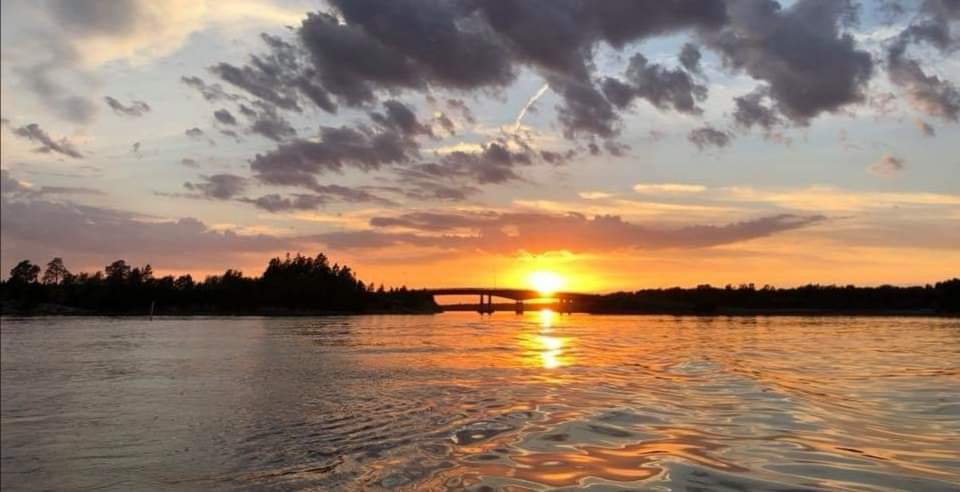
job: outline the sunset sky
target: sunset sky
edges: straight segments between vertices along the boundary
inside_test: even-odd
[[[334,261],[350,264],[364,281],[414,287],[524,285],[531,272],[556,272],[570,290],[591,291],[696,284],[925,283],[960,275],[960,2],[955,0],[846,2],[841,0],[505,1],[398,1],[4,0],[2,4],[2,267],[4,274],[21,258],[41,263],[60,255],[72,271],[93,271],[120,257],[134,264],[150,263],[158,274],[190,272],[197,278],[233,267],[258,276],[271,255],[325,252]]]

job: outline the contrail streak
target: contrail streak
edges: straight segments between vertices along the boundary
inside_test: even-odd
[[[549,84],[545,83],[529,100],[522,109],[517,116],[515,122],[513,132],[514,133],[518,132],[523,119],[526,114],[531,106],[549,89]]]

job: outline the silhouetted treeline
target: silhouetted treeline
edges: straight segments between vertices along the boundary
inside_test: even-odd
[[[867,287],[824,285],[810,285],[794,288],[775,288],[768,285],[758,289],[752,284],[737,286],[716,287],[703,285],[690,289],[677,288],[640,290],[633,292],[621,292],[600,296],[592,302],[589,311],[599,313],[717,313],[798,312],[815,311],[862,313],[880,312],[960,313],[960,279],[956,278],[932,285],[901,287],[887,285],[875,287]]]
[[[274,258],[260,277],[246,277],[238,270],[227,270],[224,274],[206,277],[203,281],[196,281],[189,275],[155,277],[150,265],[134,267],[119,259],[96,273],[71,273],[60,258],[52,259],[44,269],[25,260],[16,265],[10,272],[10,278],[0,284],[3,312],[12,312],[142,314],[149,313],[153,304],[155,314],[275,314],[405,312],[434,312],[438,310],[432,296],[422,291],[409,290],[404,287],[391,289],[377,288],[358,279],[349,267],[330,263],[322,253],[313,258],[298,255],[284,259]]]

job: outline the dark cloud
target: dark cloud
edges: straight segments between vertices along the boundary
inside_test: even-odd
[[[785,7],[773,0],[612,0],[496,1],[331,0],[331,11],[308,14],[289,38],[262,35],[267,49],[241,64],[218,63],[209,70],[247,95],[236,110],[251,122],[251,131],[280,143],[275,150],[258,155],[250,162],[255,176],[262,183],[315,189],[318,176],[351,168],[369,171],[400,163],[395,175],[410,182],[397,186],[411,196],[441,196],[458,199],[473,192],[475,185],[501,183],[522,179],[517,167],[536,161],[563,162],[564,153],[510,147],[494,141],[478,152],[448,154],[431,163],[418,162],[421,139],[454,134],[455,120],[476,121],[463,99],[447,98],[442,104],[432,94],[496,94],[525,69],[541,75],[560,102],[556,109],[560,131],[583,152],[623,155],[625,149],[616,139],[622,128],[621,113],[639,97],[660,110],[699,115],[708,91],[702,65],[702,48],[716,52],[727,70],[744,73],[761,82],[754,92],[735,98],[734,121],[741,128],[761,127],[769,140],[790,141],[774,128],[786,124],[804,125],[824,112],[836,112],[865,101],[867,85],[874,72],[874,61],[849,33],[859,9],[852,0],[798,0]],[[691,32],[697,44],[687,43],[681,49],[676,67],[653,63],[639,53],[631,57],[622,76],[600,77],[595,59],[602,46],[620,50],[653,37],[682,31]],[[370,120],[355,126],[323,126],[317,139],[300,138],[282,115],[315,107],[334,114],[342,106],[362,110]],[[948,26],[928,22],[901,37],[943,48],[953,46]],[[700,149],[729,146],[733,134],[707,125],[689,132],[688,139]],[[399,99],[411,93],[425,94],[431,109],[442,105],[448,111],[423,122]],[[920,96],[951,96],[940,80],[920,72],[926,85]],[[921,79],[902,56],[900,68],[890,68],[915,88]],[[227,98],[200,79],[182,79],[212,100]],[[928,12],[946,9],[947,3],[928,0],[923,7]],[[505,159],[499,150],[514,154]]]
[[[437,161],[400,166],[394,170],[400,192],[406,197],[417,200],[430,200],[461,201],[480,191],[475,185],[504,183],[523,179],[517,171],[518,167],[529,166],[540,160],[547,162],[549,158],[557,165],[568,155],[554,152],[540,153],[531,148],[520,138],[515,137],[501,137],[482,145],[475,151],[455,151],[439,156]]]
[[[851,0],[798,0],[785,10],[777,2],[768,0],[743,0],[729,3],[730,23],[721,30],[700,33],[708,46],[720,54],[726,66],[735,70],[742,70],[754,78],[765,82],[775,110],[796,124],[805,124],[820,113],[836,111],[850,104],[863,102],[865,89],[873,71],[873,63],[869,53],[858,48],[852,36],[841,32],[841,27],[851,21],[856,8]]]
[[[384,105],[384,113],[371,113],[371,120],[376,127],[359,126],[355,127],[321,127],[319,140],[294,140],[280,145],[275,150],[265,154],[258,154],[251,163],[251,167],[258,179],[267,184],[304,187],[310,189],[317,189],[316,177],[331,172],[341,172],[345,166],[365,171],[377,170],[384,165],[409,162],[419,156],[419,146],[414,137],[430,133],[429,128],[418,121],[414,113],[404,105],[396,101],[386,101]]]
[[[256,100],[249,106],[241,103],[238,107],[240,114],[248,120],[250,124],[248,128],[250,132],[254,133],[276,142],[281,142],[297,136],[296,130],[289,121],[280,114],[276,106],[259,100]],[[232,136],[238,141],[239,139],[235,132]]]
[[[227,129],[219,129],[220,133],[225,136],[232,138],[236,142],[241,142],[242,140],[240,136],[235,131]]]
[[[688,72],[696,74],[702,73],[702,69],[700,63],[702,55],[698,47],[690,43],[685,43],[682,48],[678,58],[681,64]]]
[[[915,42],[925,42],[935,47],[942,52],[949,53],[960,49],[960,39],[953,30],[957,26],[955,21],[960,21],[960,0],[924,0],[917,14],[911,21],[910,25],[901,33],[900,37],[906,37]]]
[[[314,210],[319,208],[327,203],[327,198],[319,195],[297,194],[285,197],[278,194],[269,194],[253,199],[244,198],[240,200],[272,213],[300,210]]]
[[[183,158],[180,160],[180,164],[184,166],[194,168],[198,168],[199,166],[198,162],[194,159],[190,158]]]
[[[126,116],[139,117],[146,113],[151,111],[151,107],[146,102],[137,100],[131,101],[129,105],[124,105],[116,99],[110,96],[106,96],[104,100],[109,107],[113,110],[115,114]]]
[[[388,190],[410,199],[421,200],[461,201],[481,191],[477,188],[464,182],[464,177],[453,172],[447,166],[437,163],[422,163],[396,169],[396,173],[400,186]]]
[[[102,196],[106,194],[100,190],[86,187],[58,186],[31,186],[14,178],[8,170],[0,169],[0,191],[8,197],[17,198],[29,198],[34,199],[46,196],[85,195]]]
[[[436,170],[448,177],[465,177],[478,184],[502,183],[520,179],[513,168],[517,166],[532,164],[533,160],[527,152],[510,151],[505,142],[494,142],[483,145],[479,152],[468,152],[456,151],[446,155],[441,159],[440,166]]]
[[[925,137],[936,137],[936,131],[934,127],[926,122],[919,118],[915,118],[914,121],[915,124]]]
[[[447,106],[452,110],[460,113],[461,117],[465,121],[471,124],[476,123],[476,119],[468,105],[463,100],[450,98],[446,102]]]
[[[48,55],[47,59],[25,67],[16,67],[12,69],[22,78],[22,86],[33,93],[41,104],[58,117],[71,123],[86,124],[93,120],[97,112],[97,105],[89,98],[75,94],[70,88],[57,80],[57,74],[66,69],[78,64],[79,57],[75,50],[66,45],[55,44],[50,46],[51,51]]]
[[[140,155],[141,142],[134,142],[131,147],[131,152],[139,157]]]
[[[365,171],[378,169],[383,165],[408,162],[418,155],[418,146],[398,133],[390,131],[378,131],[364,127],[355,128],[345,127],[321,127],[319,140],[295,140],[282,144],[272,151],[265,154],[259,154],[251,161],[251,168],[258,179],[266,184],[312,188],[317,187],[316,176],[333,172],[340,172],[347,166]]]
[[[253,199],[241,198],[240,201],[252,204],[257,207],[272,213],[300,210],[314,210],[333,202],[352,203],[374,203],[382,205],[394,205],[394,203],[384,199],[367,191],[338,185],[320,185],[315,188],[313,194],[294,194],[287,196],[282,196],[278,194],[269,194]]]
[[[619,46],[657,31],[659,27],[680,27],[677,18],[666,22],[657,13],[657,6],[641,4],[646,2],[611,2],[607,6],[600,2],[584,2],[566,1],[544,2],[503,1],[488,3],[479,3],[478,8],[489,24],[503,39],[520,62],[586,81],[590,75],[592,50],[597,42],[604,40]],[[675,8],[677,2],[662,3],[662,13],[669,16]],[[622,22],[625,16],[630,16],[633,22]],[[541,34],[550,32],[549,40]]]
[[[253,118],[249,130],[254,133],[276,142],[281,142],[296,136],[297,132],[290,123],[276,111],[275,107],[267,104],[256,104],[259,109]]]
[[[688,140],[695,145],[702,151],[709,147],[723,148],[730,144],[731,138],[727,132],[716,129],[710,126],[705,126],[691,130],[688,134]]]
[[[331,200],[350,203],[374,203],[382,205],[396,205],[395,203],[362,189],[351,188],[334,184],[329,185],[322,185],[312,188],[316,193]]]
[[[619,126],[620,120],[612,104],[592,82],[584,82],[574,79],[568,79],[557,76],[548,79],[550,87],[565,101],[557,107],[558,119],[563,129],[564,137],[571,139],[581,136],[587,137],[594,136],[605,138],[611,138],[618,134],[620,130]]]
[[[442,113],[438,113],[434,118],[434,123],[438,126],[448,135],[456,135],[456,127],[454,123],[446,114]]]
[[[734,98],[735,105],[734,118],[737,125],[749,129],[756,125],[768,131],[777,125],[781,123],[780,115],[769,106],[764,104],[764,100],[768,98],[768,88],[765,86],[761,86],[756,89],[747,95]]]
[[[442,212],[418,211],[391,217],[373,217],[370,221],[371,226],[377,228],[384,228],[395,227],[411,229],[424,232],[447,232],[459,229],[469,229],[496,228],[502,215],[494,212],[452,213]]]
[[[220,63],[210,68],[211,72],[218,76],[225,81],[267,102],[280,108],[298,112],[302,111],[294,88],[289,86],[284,79],[283,66],[273,66],[268,64],[276,57],[271,56],[266,60],[253,55],[251,65],[239,67],[226,63]]]
[[[189,137],[194,138],[203,138],[205,135],[204,131],[196,127],[185,130],[184,134]]]
[[[465,16],[461,5],[453,2],[371,1],[333,1],[334,6],[346,22],[342,24],[334,15],[308,14],[299,30],[299,39],[309,55],[316,73],[315,80],[343,104],[354,106],[374,102],[377,90],[425,89],[428,82],[440,86],[461,89],[474,89],[486,86],[503,86],[513,80],[514,70],[504,47],[478,18]]]
[[[226,109],[219,109],[213,113],[216,120],[221,123],[227,125],[237,125],[237,121],[235,117]]]
[[[243,67],[238,67],[225,63],[221,63],[211,68],[212,72],[228,82],[254,95],[279,107],[296,111],[302,111],[296,99],[292,94],[284,94],[277,91],[276,87],[283,87],[279,82],[270,78],[270,73],[255,69],[249,66]],[[255,63],[259,60],[255,58]]]
[[[244,104],[240,104],[238,107],[239,112],[245,117],[249,119],[256,119],[257,115],[258,115],[257,111],[248,106]]]
[[[892,176],[901,172],[905,166],[904,160],[893,156],[889,154],[886,154],[877,161],[871,164],[868,169],[871,173],[882,176]]]
[[[201,78],[194,76],[183,76],[180,80],[186,85],[199,91],[204,99],[211,102],[226,101],[235,101],[240,99],[238,95],[227,93],[220,84],[208,84]]]
[[[927,0],[922,5],[920,10],[909,26],[904,29],[889,47],[886,58],[888,75],[891,81],[902,89],[911,105],[918,110],[947,121],[957,121],[960,116],[960,92],[953,82],[926,73],[917,60],[910,57],[907,53],[908,48],[914,43],[927,43],[946,55],[960,50],[960,38],[950,28],[960,20],[960,4],[955,0]]]
[[[592,141],[588,143],[587,148],[591,156],[597,156],[601,154],[601,151],[599,146],[596,142]]]
[[[611,78],[606,78],[603,84],[604,95],[616,106],[622,108],[629,106],[635,98],[643,98],[655,107],[662,110],[671,108],[679,112],[691,114],[701,114],[702,110],[697,105],[697,101],[703,101],[707,95],[707,88],[693,80],[689,73],[681,69],[671,70],[656,64],[649,64],[647,59],[641,54],[636,54],[630,60],[625,76],[626,82]]]
[[[616,216],[597,216],[589,218],[581,214],[515,213],[432,212],[428,213],[412,213],[391,217],[377,217],[371,220],[372,230],[335,232],[321,235],[317,238],[332,248],[384,248],[404,244],[467,251],[478,250],[495,253],[514,253],[521,250],[533,253],[562,250],[577,252],[602,251],[633,249],[700,248],[740,242],[810,226],[827,220],[822,216],[776,215],[718,226],[698,225],[675,228],[663,228],[629,223]],[[390,227],[405,229],[412,232],[390,231]]]
[[[608,140],[603,143],[604,148],[611,156],[616,157],[623,157],[630,148],[630,146],[612,140]]]
[[[859,7],[851,0],[798,0],[785,7],[771,0],[586,1],[582,0],[477,2],[333,0],[330,13],[309,13],[290,40],[264,35],[267,53],[251,57],[243,67],[220,63],[211,69],[216,75],[278,109],[300,111],[307,100],[330,113],[339,105],[368,108],[388,95],[437,90],[494,93],[513,82],[520,71],[529,68],[540,74],[558,97],[557,118],[565,137],[614,141],[622,127],[620,113],[639,97],[660,109],[699,115],[708,89],[702,76],[701,47],[687,42],[678,55],[679,68],[670,68],[633,55],[622,78],[598,78],[595,57],[602,44],[620,50],[650,37],[692,31],[704,48],[717,52],[727,69],[744,72],[762,83],[760,91],[737,98],[736,124],[745,127],[759,126],[768,131],[782,122],[803,125],[824,112],[835,112],[866,100],[865,92],[874,67],[870,53],[860,48],[847,29],[855,20]],[[911,37],[946,47],[950,38],[942,23],[913,30]],[[447,99],[447,107],[472,122],[475,118],[461,99]],[[927,11],[945,12],[953,4],[930,0],[924,4]],[[447,115],[436,123],[452,135],[453,123]],[[373,113],[376,119],[389,113]]]
[[[957,121],[960,113],[960,91],[949,81],[941,79],[934,75],[927,75],[916,60],[904,56],[905,46],[897,42],[897,47],[889,51],[887,61],[890,80],[904,90],[911,105],[924,113],[950,121]]]
[[[432,133],[429,127],[420,123],[417,118],[416,114],[407,106],[400,102],[395,100],[388,100],[383,103],[385,111],[382,113],[375,112],[370,114],[371,120],[384,128],[398,132],[408,137],[413,137],[421,135],[432,136]]]
[[[248,182],[246,178],[240,176],[229,174],[217,174],[208,176],[201,176],[202,181],[196,182],[184,182],[185,189],[199,193],[201,197],[219,200],[225,200],[233,198],[240,194],[246,189]]]
[[[83,156],[67,138],[65,137],[57,141],[55,140],[35,123],[16,128],[10,128],[13,134],[40,145],[35,151],[45,153],[56,153],[75,158],[83,158]]]
[[[608,139],[618,131],[618,116],[592,79],[594,70],[592,58],[598,44],[605,42],[618,48],[646,37],[684,29],[719,27],[727,18],[723,0],[625,1],[592,2],[571,0],[544,2],[505,1],[499,2],[384,1],[380,0],[332,1],[332,13],[311,13],[303,20],[294,43],[267,36],[263,38],[270,49],[267,55],[253,56],[243,68],[222,63],[211,68],[218,76],[253,95],[285,109],[300,111],[298,101],[309,95],[306,87],[323,95],[319,108],[332,111],[331,99],[350,107],[373,104],[381,93],[409,90],[426,91],[431,87],[463,91],[500,89],[511,83],[523,65],[539,70],[563,101],[557,112],[567,135],[597,135]]]
[[[327,89],[316,81],[316,69],[303,59],[309,56],[300,45],[296,46],[275,36],[263,33],[261,38],[271,50],[267,55],[251,56],[249,64],[239,67],[226,63],[220,63],[210,68],[210,71],[224,80],[258,98],[263,102],[281,109],[302,112],[301,102],[305,100],[330,113],[335,113],[337,109]]]
[[[500,137],[481,145],[477,151],[455,151],[439,156],[438,161],[404,165],[395,169],[399,192],[408,198],[419,200],[461,201],[479,192],[478,185],[498,184],[524,180],[518,169],[540,162],[559,165],[575,157],[576,151],[571,149],[564,152],[547,150],[537,151],[517,135]],[[619,155],[628,147],[606,141],[608,151]]]
[[[559,120],[566,136],[591,135],[607,138],[617,134],[619,118],[592,81],[594,51],[599,42],[605,42],[617,48],[646,37],[684,29],[717,27],[726,21],[725,2],[704,0],[652,2],[618,1],[591,2],[567,1],[534,2],[518,1],[479,2],[477,8],[510,49],[517,62],[534,67],[542,72],[553,90],[561,96],[562,102],[558,109]]]
[[[550,164],[557,165],[565,163],[576,156],[576,151],[571,149],[565,152],[559,152],[547,150],[544,150],[540,152],[541,159]]]

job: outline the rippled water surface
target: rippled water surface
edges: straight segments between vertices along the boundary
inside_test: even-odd
[[[562,316],[547,312],[526,314],[351,317],[262,319],[2,319],[2,486],[4,490],[287,489],[536,490],[565,487],[598,490],[960,490],[960,320],[902,318],[770,317],[709,318]]]

